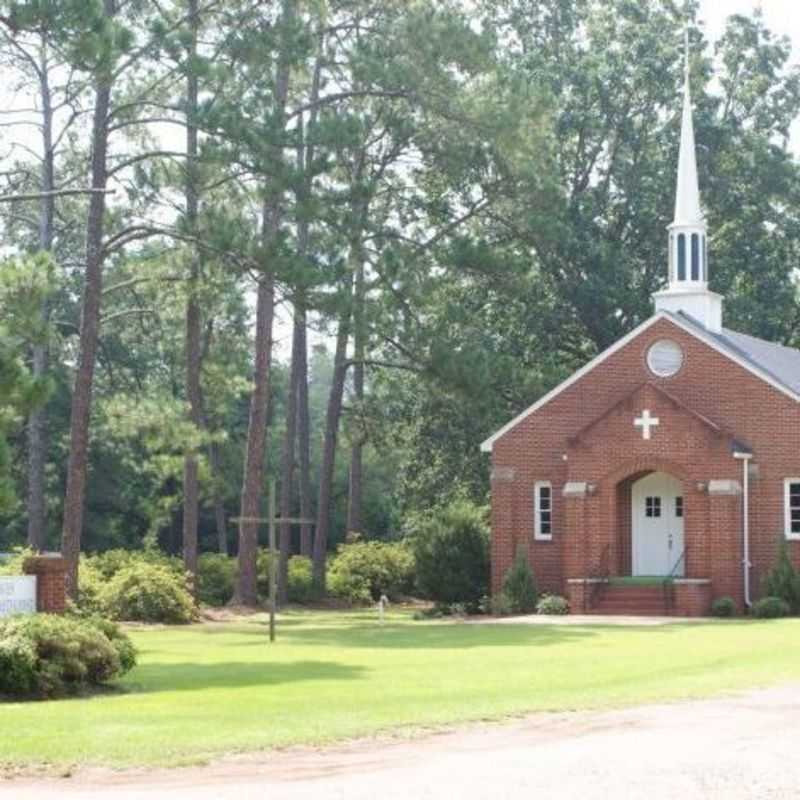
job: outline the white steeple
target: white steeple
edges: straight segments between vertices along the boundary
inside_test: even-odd
[[[708,290],[708,268],[707,231],[700,201],[690,86],[689,53],[689,34],[687,29],[682,121],[674,221],[669,227],[669,282],[666,290],[654,294],[656,311],[684,312],[713,332],[720,332],[722,325],[722,297]]]

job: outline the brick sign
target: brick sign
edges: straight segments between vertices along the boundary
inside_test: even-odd
[[[19,613],[34,613],[36,609],[36,577],[31,575],[16,577],[0,577],[0,618]]]

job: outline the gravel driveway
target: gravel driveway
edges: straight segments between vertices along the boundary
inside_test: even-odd
[[[690,800],[800,797],[800,686],[789,686],[718,699],[641,707],[624,711],[535,715],[516,722],[468,727],[408,740],[366,740],[322,750],[295,749],[223,761],[207,767],[140,773],[83,772],[72,779],[0,782],[0,797],[18,800],[212,800],[294,800],[299,798],[355,800],[500,800],[504,798],[547,798],[591,800]]]

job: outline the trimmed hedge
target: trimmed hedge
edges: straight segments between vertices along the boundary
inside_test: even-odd
[[[173,624],[184,624],[192,622],[196,618],[197,612],[186,576],[177,574],[166,566],[144,562],[139,562],[123,568],[99,589],[95,599],[99,608],[112,619]]]
[[[729,618],[735,616],[737,612],[736,602],[730,596],[724,596],[715,599],[712,603],[711,610],[712,616],[720,618]]]
[[[104,620],[43,614],[13,616],[0,622],[0,694],[15,697],[38,697],[45,698],[65,696],[108,683],[126,673],[135,665],[136,653],[128,637],[114,624]]]
[[[364,541],[340,546],[330,564],[327,576],[327,587],[330,595],[358,604],[377,600],[384,594],[394,600],[412,591],[415,568],[414,554],[405,544],[374,541]]]
[[[757,618],[762,619],[772,619],[786,617],[791,613],[791,609],[788,603],[780,597],[768,596],[757,601],[752,608],[752,615]]]

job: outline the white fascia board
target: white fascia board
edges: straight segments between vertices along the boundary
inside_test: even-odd
[[[566,380],[557,386],[479,445],[482,452],[491,452],[496,441],[526,418],[537,411],[633,340],[659,320],[666,319],[682,330],[691,335],[793,400],[800,403],[800,396],[754,365],[732,353],[710,336],[703,335],[701,331],[672,314],[665,312],[658,312],[610,347],[601,353]]]
[[[483,442],[480,447],[482,452],[491,452],[494,442],[496,441],[526,418],[541,408],[607,359],[621,349],[660,319],[670,317],[664,313],[658,313],[647,320],[586,364],[567,379],[557,386]]]
[[[728,350],[711,336],[705,336],[703,332],[673,315],[669,315],[666,317],[678,327],[690,334],[744,369],[796,402],[800,403],[800,396],[788,387],[776,380],[767,372],[746,360],[739,357]]]

